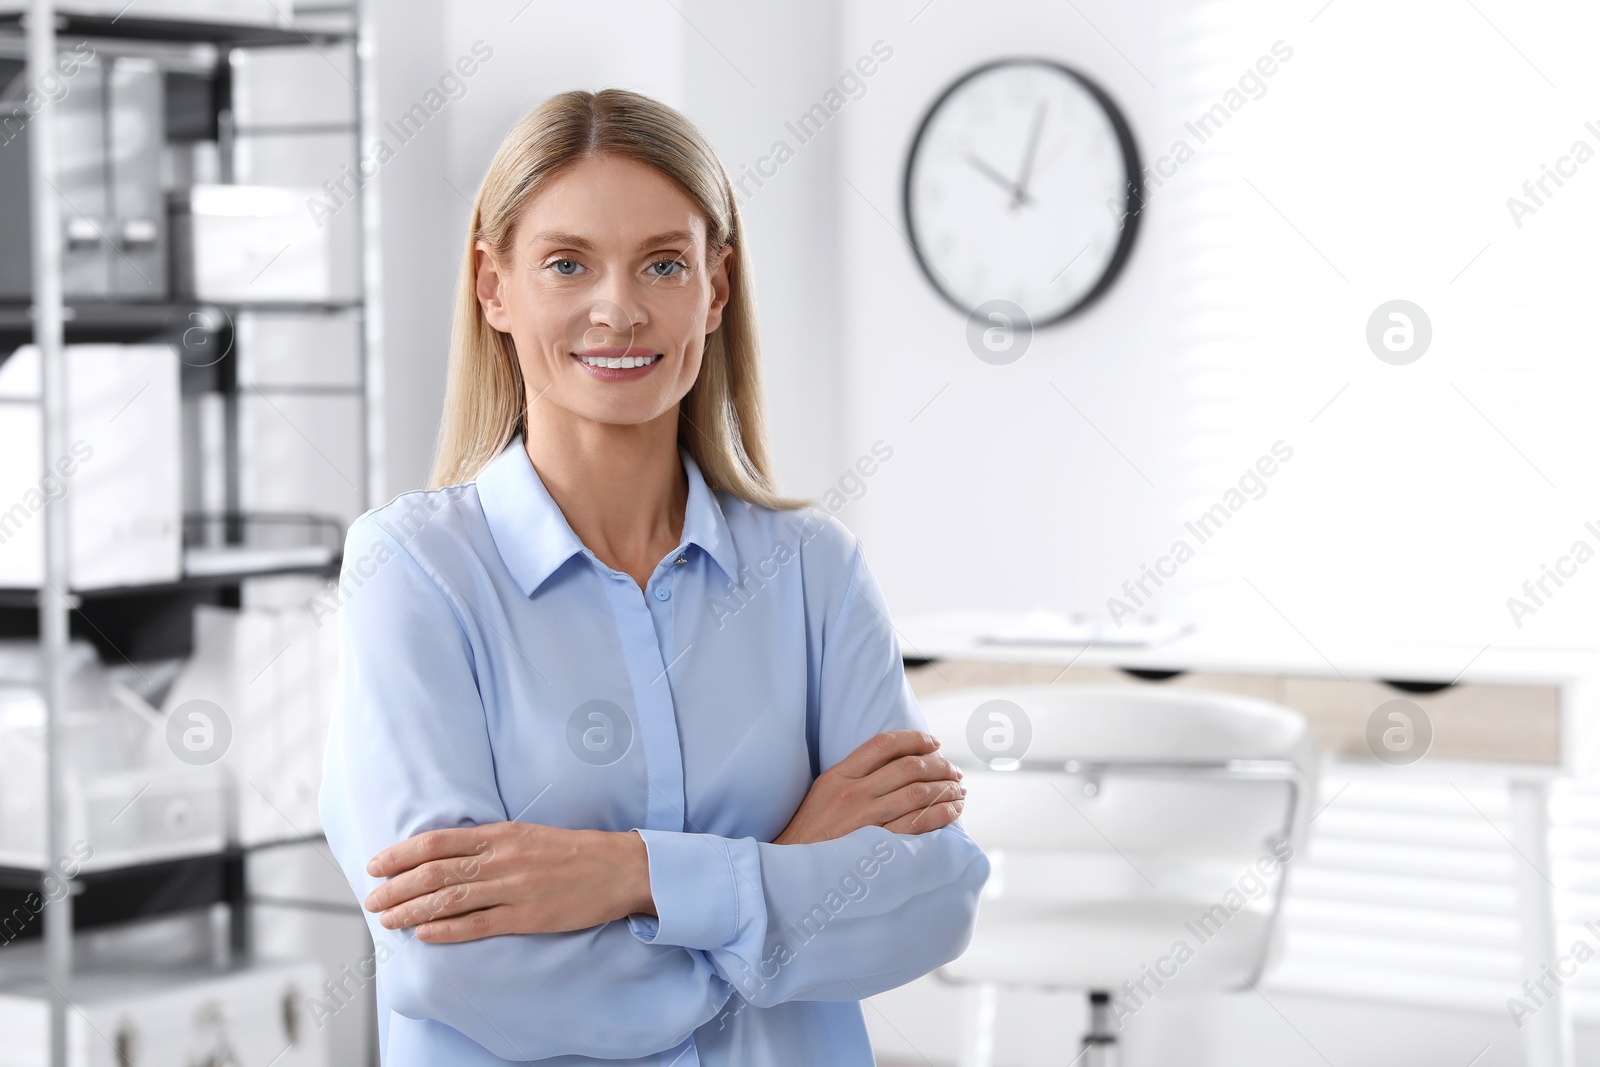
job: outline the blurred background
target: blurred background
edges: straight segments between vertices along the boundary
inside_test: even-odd
[[[864,542],[920,696],[981,684],[1085,682],[1253,694],[1297,711],[1319,742],[1315,798],[1280,901],[1263,922],[1274,964],[1253,986],[1112,992],[1124,1063],[1497,1065],[1583,1062],[1600,1053],[1600,873],[1600,793],[1592,773],[1600,535],[1600,373],[1593,315],[1600,213],[1600,9],[1567,0],[1123,0],[869,0],[751,5],[712,0],[421,0],[360,6],[242,0],[60,3],[49,69],[28,66],[26,4],[0,2],[0,1017],[19,1038],[0,1063],[50,1063],[43,927],[56,909],[72,915],[82,1062],[320,1064],[376,1063],[371,942],[316,826],[315,796],[337,648],[339,549],[355,516],[425,482],[441,410],[450,313],[473,195],[506,129],[545,96],[571,88],[629,87],[680,108],[710,139],[736,185],[755,277],[778,483],[833,513]],[[1009,979],[1003,970],[974,983],[932,976],[868,1001],[866,1018],[882,1064],[1066,1063],[1091,1022],[1072,981]],[[60,666],[67,737],[65,831],[45,838],[42,686]],[[65,500],[70,642],[45,656],[39,620],[56,604],[42,567],[46,504]],[[37,344],[61,312],[66,396],[48,436]],[[61,260],[43,286],[32,254],[43,232]],[[54,113],[52,162],[37,164],[45,103]]]

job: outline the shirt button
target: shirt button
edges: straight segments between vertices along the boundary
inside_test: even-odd
[[[670,589],[664,585],[657,587],[654,593],[655,598],[660,601],[665,601],[669,599],[671,595]]]

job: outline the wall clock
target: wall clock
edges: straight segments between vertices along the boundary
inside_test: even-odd
[[[1087,308],[1108,289],[1130,255],[1144,196],[1139,157],[1129,124],[1110,96],[1088,78],[1052,60],[1007,57],[963,74],[934,101],[916,132],[905,167],[903,203],[910,242],[922,271],[943,299],[968,316],[991,300],[1009,300],[1022,308],[1035,328],[1055,323]]]

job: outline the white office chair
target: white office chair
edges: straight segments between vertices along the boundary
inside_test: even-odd
[[[1286,869],[1303,852],[1321,751],[1301,714],[1270,702],[1222,693],[1131,684],[992,687],[954,691],[921,702],[943,754],[963,769],[968,792],[962,823],[993,862],[971,945],[961,957],[937,971],[938,978],[971,988],[973,1003],[964,1033],[961,1067],[989,1067],[993,1057],[994,1019],[999,987],[1087,991],[1091,1022],[1074,1065],[1110,1067],[1117,1061],[1116,1033],[1127,1019],[1167,988],[1244,988],[1256,983],[1276,952]]]

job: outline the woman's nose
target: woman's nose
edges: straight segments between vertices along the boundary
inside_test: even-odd
[[[640,282],[630,270],[606,268],[591,292],[593,299],[592,316],[597,316],[614,329],[627,330],[641,325],[646,317],[646,312],[641,299]]]
[[[606,296],[597,296],[585,305],[575,317],[576,335],[571,338],[573,349],[579,351],[610,345],[625,347],[632,345],[632,340],[643,320],[643,314]]]

